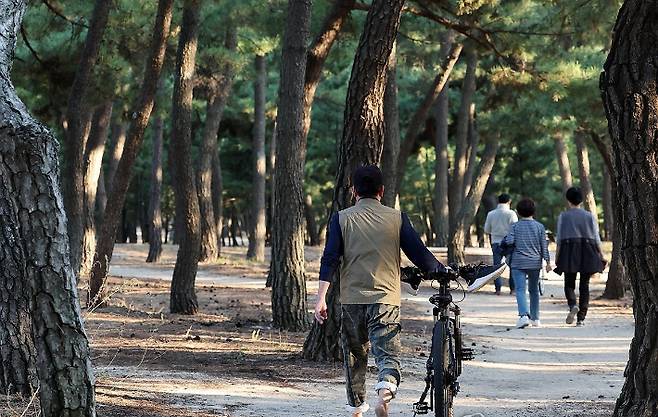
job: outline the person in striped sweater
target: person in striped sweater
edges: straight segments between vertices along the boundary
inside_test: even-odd
[[[540,327],[539,308],[539,280],[542,261],[546,260],[546,272],[552,271],[552,269],[544,225],[533,218],[536,210],[535,204],[532,199],[527,198],[520,200],[516,208],[521,220],[511,226],[509,234],[504,238],[506,244],[514,246],[510,264],[511,276],[515,283],[518,312],[519,318],[517,322],[517,328],[524,328],[530,325]],[[530,296],[530,308],[528,308],[528,298],[526,294],[526,287]]]

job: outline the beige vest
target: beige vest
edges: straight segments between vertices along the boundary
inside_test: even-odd
[[[344,245],[343,257],[340,273],[340,298],[342,304],[370,304],[379,303],[400,306],[400,241],[401,215],[399,211],[383,205],[375,199],[359,199],[355,206],[339,211],[339,219]]]

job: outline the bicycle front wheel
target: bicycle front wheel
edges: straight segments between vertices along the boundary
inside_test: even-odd
[[[450,344],[451,336],[449,332],[447,322],[441,321],[437,321],[434,327],[432,342],[432,356],[434,399],[434,409],[435,417],[453,417],[452,402],[453,404],[453,392],[451,382],[449,379],[450,365],[451,361],[450,354]]]

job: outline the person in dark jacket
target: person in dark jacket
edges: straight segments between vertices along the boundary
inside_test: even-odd
[[[572,324],[577,317],[577,326],[583,326],[587,315],[589,300],[589,282],[592,275],[603,271],[605,264],[603,260],[598,224],[595,217],[589,212],[580,207],[583,200],[583,196],[580,188],[572,187],[565,194],[570,208],[560,214],[557,224],[557,244],[556,267],[555,272],[559,274],[564,273],[564,289],[569,309],[566,319],[566,324]],[[577,300],[575,292],[576,275],[579,274],[579,300]]]
[[[400,318],[401,284],[409,285],[410,292],[415,295],[418,290],[421,278],[414,280],[401,276],[401,250],[406,254],[410,261],[424,272],[448,272],[449,268],[440,263],[424,245],[405,213],[385,206],[380,201],[384,192],[382,171],[376,166],[366,165],[356,169],[352,181],[356,204],[333,215],[330,221],[327,241],[321,261],[318,296],[315,308],[315,318],[321,324],[328,319],[326,296],[331,283],[339,276],[341,311],[341,339],[345,362],[346,391],[348,403],[347,408],[353,417],[361,417],[369,408],[366,398],[366,378],[368,367],[368,346],[374,358],[378,371],[378,381],[375,387],[378,399],[375,408],[376,417],[388,417],[389,403],[395,396],[400,380]],[[468,291],[475,291],[500,275],[505,268],[505,264],[491,266],[480,266],[464,277],[468,284]]]

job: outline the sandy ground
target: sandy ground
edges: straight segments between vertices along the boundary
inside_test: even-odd
[[[93,349],[93,361],[97,378],[98,417],[198,417],[221,416],[239,417],[346,416],[341,363],[310,363],[299,356],[306,333],[280,332],[271,328],[270,292],[264,285],[268,262],[256,263],[244,260],[246,248],[226,248],[220,262],[201,265],[197,285],[200,313],[194,317],[168,314],[169,286],[175,260],[175,246],[166,246],[161,264],[146,264],[147,245],[117,245],[111,269],[109,306],[92,311],[84,311],[87,330]],[[461,301],[463,330],[468,344],[475,348],[476,359],[465,363],[460,392],[456,400],[455,417],[505,417],[522,416],[545,417],[608,417],[623,383],[623,373],[633,329],[630,299],[613,302],[594,300],[585,328],[564,325],[565,310],[560,277],[550,273],[546,294],[541,301],[542,328],[515,329],[516,299],[510,295],[495,296],[489,286]],[[412,416],[411,404],[417,400],[423,388],[424,368],[430,346],[432,319],[428,299],[433,290],[425,286],[418,297],[404,296],[402,307],[403,379],[398,396],[392,406],[391,416]],[[309,273],[309,309],[315,303],[320,249],[308,248],[306,255]],[[0,416],[33,416],[34,405],[24,413],[25,403],[8,398],[0,404]],[[469,249],[468,260],[489,259],[487,249]],[[604,276],[594,281],[594,297],[603,290]],[[376,373],[370,372],[368,384],[373,387]],[[436,250],[442,259],[446,251]]]
[[[92,342],[98,382],[99,416],[327,416],[346,416],[341,364],[317,364],[302,360],[299,355],[304,339],[304,333],[282,333],[270,328],[269,290],[263,288],[268,262],[258,264],[243,260],[245,248],[226,248],[221,262],[201,266],[197,285],[201,313],[193,318],[168,314],[168,287],[175,259],[175,247],[167,246],[162,262],[157,265],[143,263],[148,248],[143,245],[117,245],[111,270],[113,297],[109,307],[86,313],[88,331]],[[460,304],[463,312],[462,322],[467,341],[476,351],[476,359],[465,364],[455,410],[455,417],[566,416],[594,417],[610,415],[623,381],[623,372],[633,328],[630,300],[615,302],[594,300],[585,328],[567,327],[560,277],[549,273],[546,294],[542,299],[541,310],[543,327],[518,330],[513,327],[516,320],[516,299],[510,295],[496,296],[489,287],[469,296]],[[426,286],[418,297],[403,296],[403,379],[391,416],[412,416],[411,405],[421,393],[432,322],[428,300],[433,290]],[[312,247],[307,252],[310,276],[316,276],[320,251]],[[313,278],[309,282],[309,307],[315,302],[317,282]],[[468,252],[470,260],[487,257],[488,250],[474,249]],[[604,275],[593,283],[594,297],[603,289]],[[368,383],[372,386],[375,374],[371,373]]]

